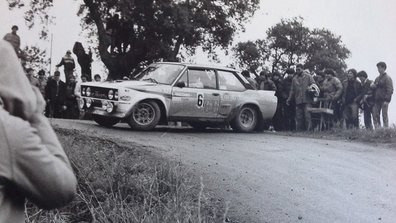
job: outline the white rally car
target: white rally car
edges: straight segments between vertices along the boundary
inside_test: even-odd
[[[110,127],[121,121],[127,122],[133,129],[142,130],[151,130],[158,124],[165,124],[169,121],[180,121],[189,123],[192,127],[202,129],[206,127],[213,127],[228,124],[235,130],[241,132],[262,131],[267,120],[271,120],[276,110],[277,99],[274,95],[274,91],[254,90],[247,80],[234,69],[212,66],[205,66],[193,64],[163,62],[152,64],[140,73],[132,80],[127,80],[107,82],[90,82],[81,84],[81,94],[80,107],[91,113],[94,120],[100,125]]]

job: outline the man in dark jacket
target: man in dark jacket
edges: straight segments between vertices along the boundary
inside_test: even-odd
[[[343,81],[343,85],[342,104],[342,112],[343,119],[345,122],[345,126],[348,128],[359,128],[359,121],[358,116],[359,106],[358,104],[359,100],[359,96],[361,93],[361,84],[357,79],[357,71],[354,69],[349,69],[347,73],[347,79]]]
[[[63,114],[66,109],[65,101],[66,99],[66,84],[62,81],[60,79],[60,72],[55,70],[53,78],[49,81],[46,87],[45,93],[46,101],[49,105],[50,109],[50,117],[58,118],[62,118]]]
[[[303,70],[302,64],[298,64],[296,67],[296,75],[293,77],[291,89],[289,96],[286,102],[287,105],[290,105],[291,101],[294,101],[296,106],[296,115],[295,119],[296,123],[296,130],[298,131],[307,130],[311,130],[311,115],[308,110],[312,105],[313,100],[310,96],[308,92],[308,87],[315,83],[313,77],[308,72]]]
[[[360,94],[357,100],[364,113],[364,120],[365,128],[368,129],[372,130],[373,128],[371,117],[372,112],[372,108],[374,104],[372,93],[370,86],[373,82],[373,81],[368,79],[368,75],[365,71],[361,71],[357,73],[358,78],[359,78],[362,85],[362,89]]]
[[[391,100],[393,92],[393,83],[391,78],[385,71],[387,67],[384,61],[377,64],[379,75],[371,86],[372,91],[373,89],[375,103],[373,109],[373,117],[375,129],[381,127],[380,118],[380,114],[382,110],[383,125],[385,127],[389,127],[388,114],[388,106]]]

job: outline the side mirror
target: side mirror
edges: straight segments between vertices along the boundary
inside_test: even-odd
[[[184,82],[177,82],[175,86],[181,88],[182,88],[186,87],[186,83]]]

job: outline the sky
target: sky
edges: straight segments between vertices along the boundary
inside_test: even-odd
[[[378,74],[376,66],[377,62],[382,61],[386,62],[388,67],[387,72],[392,78],[395,87],[396,73],[396,0],[261,0],[259,8],[252,19],[245,25],[246,32],[238,34],[234,42],[260,39],[265,38],[265,33],[267,29],[284,19],[300,16],[304,18],[304,25],[310,28],[325,28],[340,36],[343,42],[351,52],[351,57],[346,61],[349,68],[354,68],[358,70],[365,70],[368,74],[370,79],[374,79]],[[80,20],[76,15],[79,1],[54,1],[55,7],[50,11],[55,18],[55,25],[50,25],[50,32],[53,36],[52,49],[53,64],[50,70],[54,71],[54,65],[58,63],[67,50],[71,50],[75,41],[81,41],[85,47],[86,42],[81,34]],[[37,44],[37,32],[28,29],[24,24],[22,13],[15,11],[9,11],[6,1],[0,1],[0,36],[10,32],[11,26],[15,24],[19,26],[18,33],[21,37],[22,46]],[[396,96],[394,96],[389,109],[391,123],[396,123]],[[199,51],[198,55],[189,59],[198,63],[212,63],[205,54]],[[220,54],[221,65],[227,65],[231,63],[231,57]],[[96,63],[93,67],[93,73],[102,73],[102,67]],[[40,43],[41,47],[46,48],[50,52],[50,42]]]

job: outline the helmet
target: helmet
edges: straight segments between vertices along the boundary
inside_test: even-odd
[[[315,97],[318,97],[320,93],[320,91],[319,87],[315,84],[311,84],[308,88],[307,91],[308,89],[308,93]]]

